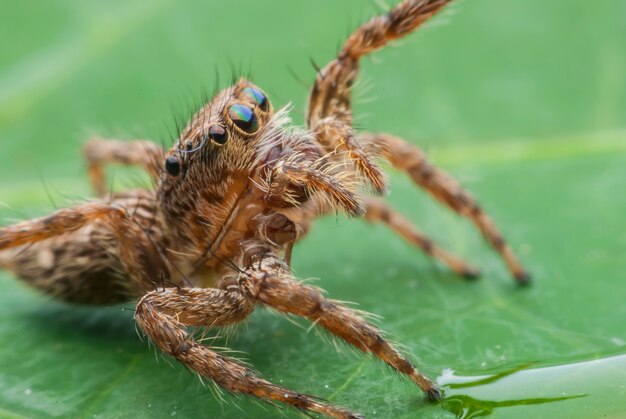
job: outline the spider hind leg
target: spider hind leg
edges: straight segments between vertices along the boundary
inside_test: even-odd
[[[454,179],[447,173],[431,164],[427,159],[424,152],[414,145],[400,138],[386,134],[364,134],[359,136],[359,140],[368,148],[374,150],[388,160],[396,169],[404,171],[410,176],[414,183],[422,188],[437,200],[459,215],[470,220],[483,235],[492,248],[501,256],[515,280],[520,284],[524,285],[530,282],[530,276],[521,264],[515,254],[502,235],[490,216],[486,214],[476,200]]]
[[[427,255],[441,262],[450,268],[454,272],[467,279],[476,279],[480,274],[478,270],[441,248],[430,239],[421,233],[412,223],[399,213],[387,205],[382,199],[370,198],[365,202],[366,212],[364,218],[373,223],[380,223],[385,225],[408,242],[419,248]]]
[[[90,203],[59,210],[50,216],[0,228],[0,267],[12,272],[26,283],[50,296],[70,302],[86,304],[109,304],[127,301],[125,283],[119,274],[121,267],[115,261],[111,250],[115,248],[115,236],[102,229],[94,228],[95,224],[106,221],[115,225],[122,215],[121,209],[102,203]]]

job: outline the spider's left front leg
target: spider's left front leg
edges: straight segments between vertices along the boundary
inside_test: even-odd
[[[319,288],[304,284],[296,280],[291,274],[288,267],[277,256],[260,252],[251,258],[250,265],[240,277],[240,289],[253,300],[284,313],[297,315],[306,318],[364,352],[371,353],[397,371],[409,377],[430,399],[437,400],[443,396],[441,390],[418,370],[400,351],[387,341],[380,330],[366,321],[360,312],[347,307],[339,301],[326,299]]]

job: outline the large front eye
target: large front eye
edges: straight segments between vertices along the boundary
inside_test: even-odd
[[[242,95],[251,102],[257,104],[262,111],[267,111],[269,107],[269,102],[265,94],[258,89],[251,87],[247,87],[242,90]]]
[[[258,121],[253,111],[249,108],[243,105],[238,104],[234,104],[229,107],[228,111],[228,115],[235,125],[244,131],[248,133],[255,133],[258,129]]]

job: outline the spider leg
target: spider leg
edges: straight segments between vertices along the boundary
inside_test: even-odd
[[[312,129],[321,145],[332,155],[342,153],[346,160],[352,163],[357,170],[363,177],[373,188],[374,192],[380,195],[384,194],[387,189],[387,180],[385,174],[374,160],[366,148],[360,143],[356,139],[351,126],[347,123],[335,118],[329,117],[318,121]]]
[[[102,197],[106,195],[104,164],[109,163],[115,163],[127,165],[139,165],[143,167],[153,181],[158,180],[164,155],[163,149],[153,142],[143,140],[127,141],[122,141],[110,139],[94,138],[84,144],[83,152],[88,166],[88,171],[91,182],[97,196]]]
[[[396,168],[407,172],[414,182],[438,200],[461,216],[468,218],[481,232],[488,242],[502,257],[513,276],[519,283],[524,284],[530,282],[530,276],[518,260],[517,256],[506,242],[493,221],[483,210],[472,196],[454,179],[447,173],[431,164],[427,159],[424,152],[414,145],[400,138],[386,134],[364,134],[359,136],[359,141],[371,148],[374,148]]]
[[[362,56],[383,47],[393,40],[407,35],[452,0],[405,0],[389,11],[386,15],[373,18],[353,32],[345,42],[337,58],[319,71],[309,97],[306,121],[308,126],[316,135],[328,152],[334,153],[341,151],[371,185],[375,192],[382,195],[386,190],[387,182],[382,171],[355,139],[352,130],[352,107],[351,103],[352,89],[359,70],[359,60]]]
[[[135,236],[136,231],[128,226],[127,214],[124,208],[105,203],[88,203],[56,211],[49,216],[24,222],[14,225],[0,228],[0,267],[11,271],[31,286],[53,297],[70,302],[86,304],[112,304],[126,301],[134,295],[134,289],[141,284],[121,275],[121,266],[116,254],[116,249],[129,253],[133,250],[137,259],[144,255],[137,246],[140,241]]]
[[[246,297],[235,287],[229,290],[198,288],[170,288],[146,294],[137,305],[135,317],[139,326],[150,339],[165,353],[175,358],[194,371],[205,377],[209,378],[228,391],[250,395],[266,401],[278,401],[299,409],[318,413],[335,418],[355,418],[359,416],[345,409],[327,404],[315,398],[280,387],[258,377],[256,373],[235,359],[227,357],[195,341],[186,330],[186,326],[219,326],[233,324],[241,321],[254,310],[254,301]]]
[[[358,28],[348,37],[339,53],[337,58],[319,71],[309,96],[308,109],[306,119],[308,127],[313,127],[323,118],[332,117],[351,124],[351,90],[359,70],[358,62],[361,57],[383,47],[393,40],[403,37],[414,30],[452,0],[404,0],[389,11],[386,15],[375,17]]]
[[[480,274],[477,270],[438,246],[430,239],[422,234],[411,222],[380,199],[370,198],[365,202],[366,212],[364,218],[369,221],[381,223],[386,225],[408,242],[420,248],[424,253],[433,258],[438,260],[446,265],[453,271],[466,278],[475,278]]]
[[[357,216],[362,215],[363,211],[362,203],[354,190],[355,186],[334,175],[332,166],[324,167],[324,163],[320,161],[292,161],[288,159],[278,161],[267,173],[266,177],[258,185],[264,194],[264,200],[274,207],[289,207],[296,206],[310,196],[315,194],[328,200],[332,208],[337,208],[345,211],[349,214]]]
[[[10,248],[31,244],[53,237],[75,231],[85,226],[90,223],[100,219],[118,219],[123,216],[124,210],[118,207],[103,203],[94,202],[58,210],[54,213],[48,216],[0,228],[0,251]]]
[[[273,255],[261,253],[254,257],[250,266],[240,277],[240,287],[244,293],[260,303],[284,313],[293,314],[306,318],[364,352],[371,353],[397,371],[409,377],[431,399],[439,400],[442,396],[441,390],[426,377],[390,343],[384,337],[379,329],[364,320],[362,313],[347,307],[339,301],[326,299],[319,288],[303,284],[293,278],[286,264]]]

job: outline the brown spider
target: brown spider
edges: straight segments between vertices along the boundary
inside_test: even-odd
[[[231,325],[243,321],[259,304],[308,319],[348,343],[375,356],[409,378],[432,399],[441,399],[441,390],[423,375],[358,312],[335,300],[326,299],[319,289],[296,280],[289,271],[292,245],[306,233],[315,217],[338,210],[384,224],[462,276],[475,277],[478,272],[437,246],[381,200],[362,196],[360,190],[367,184],[380,196],[388,189],[385,175],[373,160],[381,156],[408,173],[415,182],[454,211],[472,221],[501,256],[518,282],[525,283],[530,279],[494,225],[472,197],[447,174],[429,164],[421,150],[399,138],[384,134],[358,134],[352,129],[351,90],[357,75],[361,57],[412,31],[452,0],[404,0],[387,14],[368,21],[349,37],[336,58],[319,72],[310,93],[305,129],[288,127],[288,107],[274,111],[265,93],[245,79],[222,91],[196,113],[169,152],[148,141],[122,142],[95,138],[86,144],[85,153],[91,179],[101,199],[59,210],[51,215],[0,229],[0,265],[16,273],[29,284],[53,296],[73,303],[108,304],[139,299],[134,316],[140,328],[159,349],[231,392],[248,394],[267,401],[277,401],[304,410],[341,418],[358,416],[350,411],[265,381],[243,364],[195,341],[186,328],[190,326],[209,327]],[[143,166],[154,181],[156,190],[132,190],[113,194],[105,198],[103,164],[111,162]],[[169,286],[154,290],[156,284]]]

